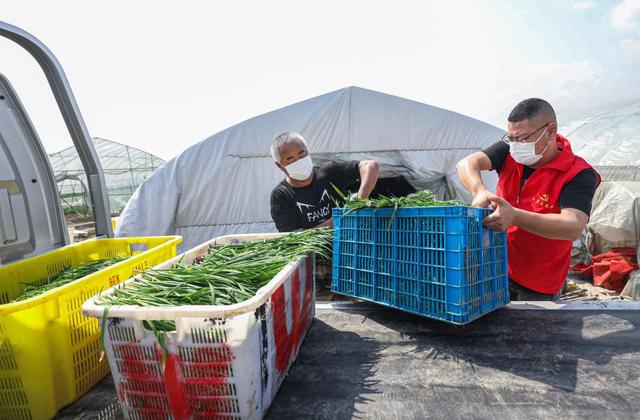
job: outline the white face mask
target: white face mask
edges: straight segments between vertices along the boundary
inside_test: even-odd
[[[313,163],[309,155],[295,162],[284,167],[286,170],[290,178],[295,180],[302,181],[307,179],[311,176],[313,168]]]
[[[510,153],[512,157],[516,162],[526,166],[530,166],[535,164],[540,160],[547,149],[551,141],[550,138],[544,149],[540,154],[536,154],[535,150],[537,142],[542,138],[547,129],[545,129],[538,139],[534,142],[527,143],[515,142],[510,142]]]

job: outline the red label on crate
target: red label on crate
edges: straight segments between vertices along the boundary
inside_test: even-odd
[[[116,386],[119,397],[123,405],[129,407],[139,414],[156,416],[162,418],[169,416],[176,420],[190,420],[196,413],[207,418],[217,417],[220,409],[214,397],[222,395],[235,356],[226,344],[216,344],[215,347],[194,348],[187,360],[182,360],[178,354],[170,352],[166,356],[164,371],[156,369],[161,363],[164,350],[156,347],[150,358],[142,347],[133,343],[114,345],[114,352],[117,360],[119,360],[120,374],[125,381],[121,381]],[[167,408],[158,408],[158,398],[164,398],[168,404]],[[166,393],[158,394],[157,383],[163,383]]]
[[[171,413],[174,420],[185,420],[192,419],[194,414],[200,415],[204,418],[216,418],[219,414],[219,406],[215,404],[216,396],[222,394],[230,369],[232,361],[235,357],[226,343],[221,346],[214,348],[195,348],[190,361],[182,360],[174,353],[168,353],[164,373],[164,381],[167,393],[167,397]],[[186,388],[186,385],[202,385],[202,388]],[[208,401],[203,401],[204,396],[208,397]],[[160,361],[162,356],[160,352],[159,357]],[[187,372],[191,372],[189,377]]]
[[[299,270],[296,270],[291,277],[291,298],[290,296],[291,310],[290,323],[291,327],[290,332],[287,326],[287,321],[285,289],[284,284],[278,288],[271,298],[273,317],[273,329],[275,345],[276,358],[275,358],[277,370],[283,375],[288,368],[292,355],[296,354],[302,338],[311,319],[312,307],[313,281],[312,264],[307,260],[304,288],[304,294],[302,298],[302,305],[300,305],[300,281]]]
[[[187,420],[191,417],[191,413],[188,404],[184,388],[180,380],[180,370],[179,361],[174,353],[168,353],[166,357],[166,363],[164,373],[164,378],[169,406],[175,420]],[[160,358],[162,357],[162,353],[160,353]]]

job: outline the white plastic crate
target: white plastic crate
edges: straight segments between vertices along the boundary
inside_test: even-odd
[[[299,349],[313,318],[315,305],[314,280],[314,258],[311,254],[287,266],[251,299],[238,304],[225,306],[186,306],[174,308],[143,308],[131,306],[111,306],[108,312],[105,335],[105,348],[124,416],[129,419],[209,419],[216,418],[249,419],[260,418],[266,413]],[[167,268],[180,261],[184,264],[191,264],[195,258],[206,255],[211,244],[225,244],[255,241],[278,237],[283,234],[258,234],[254,235],[232,235],[216,238],[156,267]],[[163,371],[161,363],[163,352],[154,333],[143,326],[145,320],[176,320],[176,332],[170,333],[165,343],[169,351]],[[95,296],[83,305],[84,315],[102,318],[105,308],[94,303]],[[125,283],[135,281],[135,277]]]

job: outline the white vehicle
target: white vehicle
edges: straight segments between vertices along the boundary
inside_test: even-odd
[[[32,124],[15,91],[8,80],[0,72],[0,264],[34,256],[69,244],[69,238],[55,180],[48,157]],[[50,50],[36,38],[21,29],[0,21],[0,35],[12,40],[29,52],[42,68],[84,167],[87,176],[91,205],[95,219],[97,237],[113,237],[104,178],[101,166],[66,76],[59,62]]]

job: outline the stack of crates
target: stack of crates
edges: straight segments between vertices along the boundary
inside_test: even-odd
[[[83,316],[81,309],[83,302],[100,292],[133,276],[138,272],[161,263],[175,256],[182,238],[177,236],[88,240],[40,255],[0,266],[0,419],[24,420],[52,418],[59,409],[81,397],[110,371],[106,358],[100,360],[100,334],[98,320]],[[129,258],[78,280],[26,300],[13,302],[22,292],[26,284],[44,284],[68,267],[77,266],[86,262],[125,256]]]
[[[490,210],[460,206],[365,209],[358,210],[333,209],[334,235],[332,290],[337,293],[381,304],[420,315],[456,324],[464,324],[509,303],[506,239],[506,233],[493,231],[483,227],[483,219],[490,214]]]

